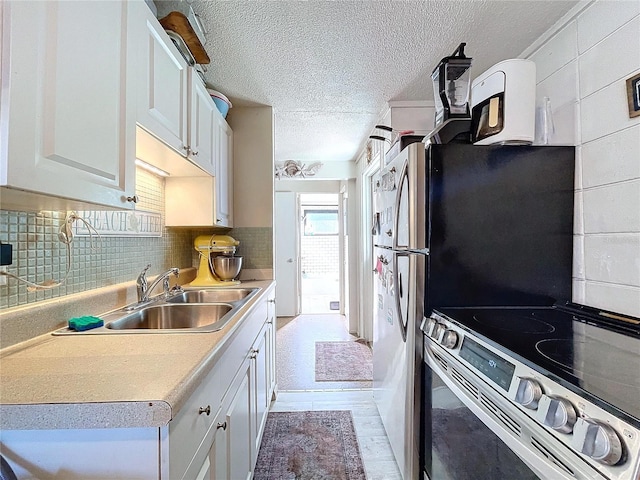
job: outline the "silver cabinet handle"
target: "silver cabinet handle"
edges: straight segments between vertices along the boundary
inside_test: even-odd
[[[257,356],[259,352],[259,349],[251,349],[249,358],[251,359],[255,359]]]
[[[207,405],[205,408],[201,407],[199,407],[198,413],[200,414],[204,413],[208,416],[210,415],[211,411],[210,405]]]
[[[126,197],[126,200],[127,202],[136,203],[138,202],[139,198],[137,195],[132,195],[134,196],[130,196]]]
[[[227,427],[227,423],[226,421],[222,423],[218,422],[216,428],[217,429],[221,429],[221,428],[226,431]]]

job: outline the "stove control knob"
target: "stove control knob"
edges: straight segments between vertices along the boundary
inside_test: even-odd
[[[440,343],[446,330],[446,325],[443,323],[437,323],[432,330],[431,337],[436,341]]]
[[[437,322],[434,318],[429,318],[425,324],[424,328],[423,332],[424,330],[425,335],[430,336],[430,335],[434,328]]]
[[[621,441],[614,429],[609,425],[590,419],[579,418],[574,426],[573,441],[573,447],[585,455],[605,465],[615,465],[622,461],[623,455],[623,446]]]
[[[534,410],[538,409],[538,403],[543,393],[541,385],[534,379],[519,377],[519,383],[514,400],[526,408]]]
[[[550,427],[555,430],[567,434],[572,432],[577,416],[576,411],[572,404],[567,400],[561,397],[542,395],[539,402],[538,408],[537,419],[545,425]]]
[[[445,330],[444,334],[440,343],[447,349],[451,349],[455,348],[458,342],[458,334],[453,330]]]

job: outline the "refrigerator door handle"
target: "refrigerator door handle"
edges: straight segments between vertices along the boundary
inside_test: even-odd
[[[395,310],[403,341],[406,342],[407,336],[407,322],[405,322],[405,315],[409,315],[409,308],[405,309],[408,311],[403,312],[401,306],[401,297],[403,297],[405,292],[401,282],[402,276],[399,270],[398,261],[398,257],[406,257],[410,259],[408,254],[397,252],[393,256],[393,275],[392,282],[397,285],[394,297],[395,299]],[[409,271],[409,280],[411,283],[411,272]],[[409,261],[409,270],[411,269],[411,261]],[[409,293],[411,290],[411,286],[409,286]],[[407,308],[409,303],[407,300]]]
[[[395,235],[393,237],[393,246],[394,250],[407,250],[412,243],[412,238],[416,227],[413,208],[411,204],[414,195],[412,183],[415,180],[409,176],[409,157],[402,166],[398,180],[398,188],[396,192],[396,197],[393,206],[393,227]],[[406,222],[406,231],[402,230],[400,222]],[[406,244],[400,245],[399,242],[403,236],[407,238],[403,239]]]

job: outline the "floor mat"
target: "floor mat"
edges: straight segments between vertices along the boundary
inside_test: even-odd
[[[316,342],[315,371],[315,377],[316,381],[372,381],[372,351],[367,345],[356,341],[345,341],[343,342]]]
[[[366,476],[358,445],[350,411],[297,411],[295,412],[269,412],[267,419],[265,429],[254,473],[254,480],[274,480],[278,479],[305,480],[365,480]]]

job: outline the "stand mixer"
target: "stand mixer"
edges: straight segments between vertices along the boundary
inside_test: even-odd
[[[240,281],[234,279],[239,273],[242,257],[234,257],[239,242],[230,236],[224,235],[200,235],[195,239],[194,244],[195,249],[199,252],[200,261],[196,278],[191,282],[190,286],[206,286],[208,287],[238,285]],[[233,278],[226,278],[216,273],[211,259],[213,255],[221,255],[230,258],[237,259],[238,264],[237,269]]]

